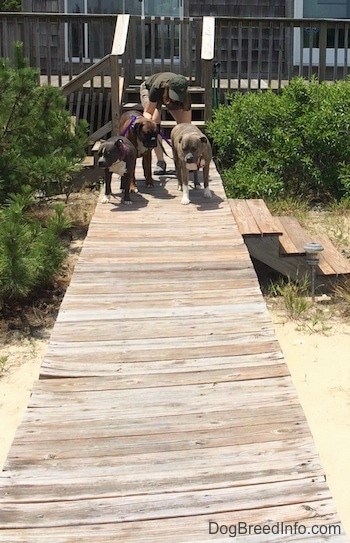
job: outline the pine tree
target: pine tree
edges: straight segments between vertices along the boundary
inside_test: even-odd
[[[69,227],[61,206],[56,206],[54,216],[43,225],[29,212],[37,198],[38,193],[45,195],[62,192],[62,187],[77,168],[77,164],[84,155],[84,146],[86,139],[86,123],[80,123],[72,130],[70,114],[65,108],[65,101],[59,89],[48,86],[42,87],[38,84],[38,72],[30,67],[22,54],[22,45],[18,43],[15,47],[13,63],[6,59],[0,60],[0,305],[31,296],[41,288],[50,284],[59,270],[65,255],[65,250],[60,240],[60,234]]]
[[[29,66],[23,55],[21,43],[16,43],[13,65],[8,59],[0,59],[0,203],[4,202],[10,193],[19,192],[22,185],[26,184],[45,195],[62,192],[62,187],[77,168],[77,164],[84,155],[84,146],[86,139],[86,122],[79,122],[73,132],[70,115],[65,106],[65,100],[59,88],[38,85],[38,72]]]

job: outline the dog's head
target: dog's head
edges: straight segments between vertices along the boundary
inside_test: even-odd
[[[179,138],[179,142],[181,149],[182,155],[187,169],[191,170],[195,170],[200,168],[204,166],[205,161],[208,156],[208,147],[210,144],[206,136],[204,135],[185,134]]]
[[[125,160],[126,155],[128,150],[127,149],[126,144],[122,137],[116,136],[104,141],[102,139],[98,154],[98,163],[99,167],[104,168],[108,168],[116,162]]]
[[[158,128],[156,123],[143,117],[140,117],[135,120],[134,126],[133,124],[133,129],[137,137],[146,149],[152,149],[157,146]]]

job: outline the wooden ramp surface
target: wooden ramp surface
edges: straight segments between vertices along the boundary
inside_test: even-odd
[[[19,427],[0,480],[0,543],[122,543],[186,543],[227,542],[240,522],[239,542],[348,542],[340,523],[312,438],[274,332],[246,247],[232,216],[218,173],[212,164],[211,175],[212,200],[203,199],[203,190],[191,191],[192,205],[182,206],[174,177],[163,177],[154,189],[145,189],[142,181],[132,207],[120,205],[119,196],[109,205],[98,204],[74,275],[61,307],[32,397]],[[138,163],[138,179],[143,179]]]

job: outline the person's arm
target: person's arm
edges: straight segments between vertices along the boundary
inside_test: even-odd
[[[144,109],[144,117],[146,117],[148,119],[152,119],[152,118],[157,106],[157,103],[149,101],[148,102]]]
[[[143,116],[147,119],[149,119],[154,121],[158,124],[160,124],[161,120],[160,112],[159,111],[157,107],[157,103],[149,101],[146,105],[144,109]]]

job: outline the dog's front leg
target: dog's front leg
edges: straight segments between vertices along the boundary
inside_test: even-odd
[[[144,155],[142,158],[143,169],[146,182],[146,187],[154,187],[154,182],[152,176],[152,163],[151,165],[152,160],[151,149],[149,149]]]
[[[206,163],[203,168],[204,189],[204,197],[207,198],[211,198],[212,196],[212,194],[209,188],[209,163]]]
[[[183,194],[181,202],[181,204],[186,205],[190,203],[189,194],[189,173],[186,167],[180,169],[181,173],[182,183],[182,188]]]
[[[101,201],[101,203],[106,204],[104,203],[109,203],[111,195],[111,188],[112,172],[110,172],[108,168],[105,168],[105,193]]]
[[[132,179],[131,180],[131,175],[127,172],[122,176],[121,181],[124,192],[123,193],[122,202],[127,205],[131,205],[132,203],[130,196],[130,190]]]

